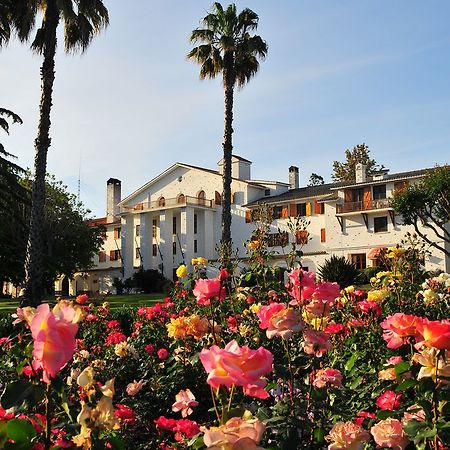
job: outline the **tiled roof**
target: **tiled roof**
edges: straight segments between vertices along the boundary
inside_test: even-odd
[[[369,180],[363,183],[357,183],[354,181],[328,183],[323,185],[302,187],[297,189],[292,189],[278,195],[265,197],[262,197],[243,206],[250,207],[265,203],[272,204],[286,202],[292,200],[296,200],[324,196],[329,196],[336,190],[341,188],[356,187],[368,185],[384,183],[388,181],[402,180],[424,176],[433,169],[420,169],[418,170],[396,173],[385,175],[383,179],[374,180],[369,176]],[[331,199],[334,197],[324,197],[327,199]]]

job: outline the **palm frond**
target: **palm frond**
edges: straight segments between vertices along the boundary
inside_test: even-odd
[[[187,54],[187,58],[195,61],[200,64],[201,64],[209,58],[210,58],[213,51],[213,46],[205,44],[197,47],[195,47]]]
[[[4,108],[0,108],[0,116],[5,116],[9,118],[13,123],[17,123],[22,124],[23,122],[20,116],[9,110]]]
[[[213,30],[205,29],[196,29],[194,30],[193,30],[189,39],[191,43],[202,42],[203,42],[211,44],[214,42],[214,32]]]

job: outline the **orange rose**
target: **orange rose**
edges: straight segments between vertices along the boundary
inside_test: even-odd
[[[331,443],[328,447],[329,450],[362,450],[364,447],[364,442],[369,441],[370,437],[369,433],[360,426],[352,422],[339,422],[334,425],[330,433],[324,438]]]
[[[389,419],[383,420],[372,426],[370,431],[377,445],[382,448],[392,448],[398,450],[403,450],[407,447],[409,440],[404,433],[402,424],[399,420],[391,418],[387,418]]]
[[[415,345],[417,349],[423,346],[432,347],[440,349],[450,350],[450,320],[435,321],[431,321],[424,319],[418,328],[420,333],[423,337],[423,341],[422,341]]]

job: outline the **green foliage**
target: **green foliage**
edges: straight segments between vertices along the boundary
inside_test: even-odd
[[[133,286],[145,293],[162,292],[167,282],[163,275],[157,270],[150,269],[146,270],[141,269],[133,274]]]
[[[404,224],[414,226],[416,233],[430,245],[440,250],[450,257],[450,251],[443,245],[436,242],[427,232],[450,245],[450,232],[448,226],[450,219],[450,165],[444,166],[438,166],[428,173],[422,181],[395,192],[393,197],[392,204],[396,212],[402,216]]]
[[[352,150],[346,149],[345,152],[345,162],[333,161],[333,170],[332,177],[333,181],[355,181],[355,174],[356,164],[361,163],[366,165],[366,173],[368,174],[372,171],[385,169],[383,165],[379,166],[375,160],[370,157],[369,147],[364,143],[355,146]]]
[[[308,182],[308,186],[315,186],[322,185],[324,184],[324,180],[323,177],[315,173],[312,173],[310,177]]]
[[[354,284],[359,274],[359,273],[355,265],[344,257],[339,257],[333,254],[330,259],[326,260],[322,266],[318,270],[319,275],[324,281],[337,282],[341,288]]]

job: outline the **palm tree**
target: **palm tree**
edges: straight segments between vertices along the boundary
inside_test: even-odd
[[[187,58],[195,61],[201,65],[200,74],[200,79],[213,78],[221,74],[223,82],[225,107],[224,122],[223,153],[222,239],[222,246],[231,246],[231,190],[232,134],[234,88],[236,84],[240,89],[258,72],[259,66],[258,58],[264,59],[268,50],[266,42],[259,36],[250,34],[250,32],[257,29],[259,19],[257,14],[248,8],[237,14],[235,4],[230,4],[225,11],[221,4],[217,2],[212,6],[212,12],[202,19],[203,28],[198,28],[193,31],[190,37],[191,43],[202,42],[188,53]]]
[[[40,72],[41,76],[41,93],[38,131],[35,143],[34,177],[32,191],[32,206],[29,235],[25,262],[26,282],[26,297],[22,304],[38,305],[43,299],[43,272],[42,268],[43,240],[42,234],[44,217],[45,187],[45,180],[47,161],[47,153],[51,143],[49,134],[53,87],[55,76],[55,57],[57,45],[57,27],[62,22],[64,27],[65,52],[86,51],[94,36],[109,24],[108,12],[102,0],[0,0],[0,34],[3,38],[0,43],[5,45],[12,34],[16,34],[21,41],[28,41],[32,34],[38,14],[42,14],[42,20],[34,35],[31,48],[44,57]]]

